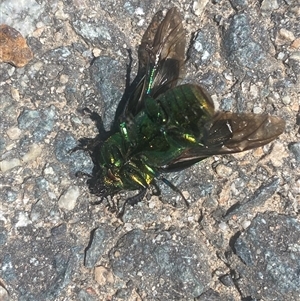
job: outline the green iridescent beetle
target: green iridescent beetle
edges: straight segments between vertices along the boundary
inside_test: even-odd
[[[123,214],[125,203],[135,204],[142,199],[148,187],[156,180],[161,180],[173,189],[182,195],[179,189],[161,175],[163,173],[172,172],[184,169],[212,155],[235,153],[258,147],[270,142],[284,131],[285,123],[283,119],[273,116],[248,113],[215,112],[213,102],[204,88],[198,85],[190,84],[176,85],[183,69],[185,53],[185,32],[183,28],[181,16],[176,8],[171,8],[163,19],[161,11],[157,13],[143,36],[139,51],[139,68],[135,83],[135,89],[127,99],[115,122],[118,129],[105,140],[98,136],[94,139],[84,140],[76,149],[84,149],[89,151],[95,165],[93,174],[88,181],[91,192],[103,198],[117,193],[123,190],[139,190],[137,195],[125,201],[120,214]]]

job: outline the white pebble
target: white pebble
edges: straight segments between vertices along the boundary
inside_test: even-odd
[[[5,172],[9,170],[14,168],[15,167],[23,165],[21,164],[21,160],[17,158],[13,158],[9,160],[4,160],[0,162],[0,170],[3,172]]]
[[[68,190],[63,193],[58,202],[58,206],[62,209],[69,210],[67,211],[72,210],[75,208],[76,202],[80,192],[78,187],[76,186],[72,186],[68,188]]]
[[[17,127],[13,127],[9,128],[6,132],[8,136],[11,140],[15,140],[19,138],[21,133],[21,130]]]

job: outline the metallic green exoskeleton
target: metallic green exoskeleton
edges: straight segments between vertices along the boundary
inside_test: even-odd
[[[285,123],[281,118],[267,115],[245,114],[239,114],[228,112],[215,112],[213,103],[210,97],[203,87],[192,84],[176,85],[183,69],[185,53],[185,34],[180,15],[176,8],[171,8],[163,19],[161,12],[157,13],[143,36],[139,51],[139,67],[135,89],[127,99],[123,109],[115,122],[118,126],[117,130],[103,141],[98,137],[89,141],[85,148],[89,150],[95,165],[95,171],[89,182],[91,192],[104,197],[114,194],[123,190],[138,190],[142,192],[136,197],[126,201],[132,204],[141,199],[143,194],[150,184],[157,179],[162,180],[173,189],[180,191],[160,175],[161,173],[181,170],[212,155],[233,153],[251,149],[268,143],[282,133],[285,127]]]

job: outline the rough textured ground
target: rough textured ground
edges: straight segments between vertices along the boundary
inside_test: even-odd
[[[26,39],[35,57],[24,68],[17,68],[2,62],[0,68],[0,180],[0,300],[271,300],[300,300],[300,224],[299,217],[300,183],[299,101],[300,97],[300,8],[298,0],[171,1],[167,7],[162,7],[159,1],[112,0],[58,1],[27,1],[5,0],[0,3],[1,22],[19,30]],[[286,130],[279,138],[265,147],[235,155],[214,156],[182,172],[167,175],[188,197],[192,205],[187,209],[178,195],[162,185],[162,196],[158,198],[149,192],[144,201],[126,211],[122,222],[106,208],[106,201],[96,207],[90,204],[98,199],[89,193],[84,179],[75,177],[76,171],[91,172],[92,162],[84,152],[68,153],[80,137],[94,137],[98,131],[92,121],[80,111],[87,107],[103,116],[107,129],[112,121],[116,107],[124,91],[126,67],[129,61],[127,49],[132,49],[134,63],[132,74],[133,80],[137,67],[137,48],[141,38],[155,11],[177,6],[183,17],[188,43],[185,81],[206,86],[220,110],[261,113],[266,112],[280,116],[286,120]],[[130,194],[122,193],[117,197],[121,202]]]

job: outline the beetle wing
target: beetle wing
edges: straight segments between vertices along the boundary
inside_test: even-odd
[[[277,138],[284,130],[285,126],[285,121],[279,117],[267,115],[261,115],[250,113],[248,114],[244,113],[240,114],[228,112],[216,113],[211,122],[205,126],[204,135],[200,142],[197,146],[188,148],[182,152],[180,156],[171,161],[167,166],[162,167],[162,171],[169,172],[185,168],[212,155],[227,154],[241,152],[262,146]]]
[[[183,28],[181,16],[176,8],[172,8],[168,12],[165,18],[158,28],[149,54],[149,61],[146,74],[146,82],[149,80],[147,93],[155,98],[155,97],[176,85],[181,73],[184,69],[185,45],[185,32]]]
[[[123,115],[123,120],[127,118],[131,118],[138,114],[144,107],[144,99],[147,94],[154,98],[176,85],[182,71],[184,63],[185,45],[185,32],[183,28],[181,16],[176,8],[172,8],[167,13],[165,17],[161,22],[162,13],[158,12],[154,17],[143,37],[139,50],[139,68],[136,80],[136,88],[127,101]]]

